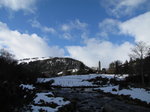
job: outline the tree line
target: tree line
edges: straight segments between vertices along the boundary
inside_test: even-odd
[[[109,64],[109,69],[108,67],[107,73],[114,74],[129,74],[128,81],[135,83],[138,83],[144,85],[150,85],[150,49],[148,45],[145,44],[147,43],[140,41],[142,42],[138,42],[131,50],[131,51],[130,55],[129,53],[130,59],[129,61],[126,60],[123,64],[122,62],[118,60],[113,62]]]

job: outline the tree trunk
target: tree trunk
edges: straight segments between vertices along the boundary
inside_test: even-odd
[[[143,59],[141,59],[141,73],[142,85],[145,86],[144,76],[143,67]]]

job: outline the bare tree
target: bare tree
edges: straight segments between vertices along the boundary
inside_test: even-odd
[[[10,53],[6,50],[4,49],[0,49],[0,58],[2,58],[10,62],[12,62],[17,61],[15,59],[15,55],[14,55]]]
[[[145,82],[144,81],[143,65],[143,60],[147,55],[148,57],[149,51],[149,47],[145,42],[141,41],[135,44],[137,45],[133,46],[135,47],[131,49],[132,53],[128,55],[131,57],[131,58],[137,60],[135,59],[140,59],[141,68],[140,68],[142,81],[143,86]]]
[[[149,51],[149,47],[145,42],[141,41],[137,43],[136,43],[135,47],[130,50],[132,50],[132,54],[129,54],[129,56],[133,59],[142,59],[148,55]]]

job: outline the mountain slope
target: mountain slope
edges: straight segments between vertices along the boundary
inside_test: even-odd
[[[32,70],[37,71],[43,73],[43,75],[50,77],[51,76],[63,75],[78,74],[86,74],[90,72],[91,74],[92,70],[81,62],[77,60],[70,58],[66,58],[54,57],[56,58],[52,58],[41,60],[32,61],[27,63],[22,63],[23,65]]]

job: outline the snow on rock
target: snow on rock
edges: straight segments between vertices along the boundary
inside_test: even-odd
[[[47,95],[55,96],[52,94],[54,93],[49,92],[47,93],[38,93],[36,94],[36,98],[34,100],[35,104],[39,104],[39,103],[41,99],[45,101],[45,102],[49,102],[49,97]]]
[[[141,88],[135,88],[125,89],[119,90],[119,88],[118,90],[119,86],[114,86],[111,85],[106,87],[101,87],[97,89],[103,90],[102,91],[107,93],[110,92],[111,94],[124,95],[130,95],[130,97],[134,99],[138,99],[142,101],[144,101],[148,103],[150,103],[150,91],[146,91],[145,89]],[[113,89],[117,90],[118,91],[113,91]]]
[[[79,71],[78,69],[71,69],[67,70],[68,72],[75,73]],[[62,71],[60,72],[58,72],[57,75],[63,75],[65,73]]]
[[[42,92],[44,93],[38,93],[36,94],[36,98],[34,99],[34,103],[32,106],[31,104],[32,112],[39,112],[41,110],[48,112],[57,112],[59,108],[70,103],[70,101],[64,101],[64,98],[60,97],[54,97],[53,93],[49,92],[45,93],[47,92]],[[56,105],[51,107],[52,106],[49,105]]]
[[[110,85],[111,86],[101,87],[97,89],[96,87],[96,90],[100,89],[101,90],[104,92],[108,93],[109,92],[113,94],[118,94],[118,90],[118,86],[114,86]],[[113,89],[116,89],[117,91],[113,91]]]
[[[63,73],[64,72],[61,72],[57,73],[57,75],[62,75]]]
[[[126,74],[123,74],[125,75],[120,75],[116,76],[117,80],[123,80],[130,75]]]
[[[74,73],[80,71],[77,69],[72,69],[73,74]]]
[[[42,106],[33,106],[32,104],[31,109],[32,107],[32,112],[39,112],[41,111],[39,110],[44,110],[40,112],[55,112],[57,111],[57,109],[44,106],[40,107]]]
[[[36,88],[32,85],[28,84],[21,84],[20,87],[24,88],[22,89],[27,89],[32,90]]]

